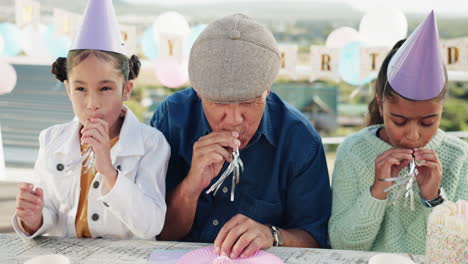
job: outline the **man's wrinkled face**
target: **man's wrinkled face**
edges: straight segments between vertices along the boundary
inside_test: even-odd
[[[235,131],[239,133],[239,139],[241,143],[240,149],[244,148],[249,142],[256,132],[258,128],[262,118],[267,97],[270,90],[266,90],[260,97],[245,102],[224,104],[212,102],[201,97],[204,112],[211,129],[216,132],[227,131]]]

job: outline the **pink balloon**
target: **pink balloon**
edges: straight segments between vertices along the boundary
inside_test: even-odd
[[[9,64],[6,61],[0,60],[0,95],[4,94],[9,93],[15,88],[17,80],[17,75],[15,69]]]
[[[184,59],[182,63],[179,63],[175,57],[162,57],[156,60],[156,66],[155,70],[156,76],[161,83],[165,86],[171,88],[178,88],[184,85],[188,80],[188,62]]]

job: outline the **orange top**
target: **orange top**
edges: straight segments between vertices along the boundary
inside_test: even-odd
[[[86,238],[91,238],[92,236],[89,230],[88,221],[87,214],[88,216],[88,195],[90,187],[96,175],[96,170],[90,169],[85,173],[86,167],[82,166],[81,175],[80,186],[81,186],[79,202],[76,216],[75,220],[75,224],[76,232],[77,237]],[[110,143],[112,148],[115,144],[119,140],[119,136],[112,138]],[[82,145],[81,147],[81,151],[85,150],[90,147]],[[83,163],[83,165],[87,163],[87,158]]]

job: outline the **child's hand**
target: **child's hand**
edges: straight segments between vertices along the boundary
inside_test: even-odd
[[[416,180],[418,184],[422,194],[423,198],[427,200],[431,200],[437,198],[439,194],[440,185],[442,177],[442,165],[438,158],[436,153],[434,150],[418,148],[419,149],[414,149],[414,153],[417,169],[419,174]]]
[[[82,136],[81,140],[81,144],[86,144],[90,145],[94,152],[95,158],[95,167],[98,172],[104,176],[104,185],[109,191],[115,183],[117,177],[117,173],[115,169],[112,165],[110,154],[111,145],[110,147],[109,128],[107,122],[102,119],[98,118],[91,118],[81,131]]]
[[[386,199],[387,195],[384,191],[388,187],[392,186],[393,182],[386,182],[382,180],[384,179],[393,177],[397,177],[400,171],[405,167],[409,165],[409,161],[413,158],[412,157],[413,150],[410,149],[394,148],[384,152],[375,159],[375,176],[374,183],[371,188],[371,193],[373,197],[383,200]]]
[[[21,225],[25,232],[31,235],[38,231],[42,224],[42,211],[44,206],[43,191],[40,187],[33,191],[33,184],[23,183],[18,184],[19,192],[16,198],[16,210],[15,215],[21,220]]]

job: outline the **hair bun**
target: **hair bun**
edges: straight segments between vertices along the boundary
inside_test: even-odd
[[[139,59],[136,55],[132,55],[130,59],[129,60],[129,66],[130,70],[129,75],[129,80],[132,80],[138,77],[140,71],[141,65],[141,63]]]
[[[60,57],[56,59],[56,60],[52,65],[52,69],[51,71],[59,81],[64,82],[66,79],[67,81],[67,72],[66,67],[67,59],[63,57]]]

